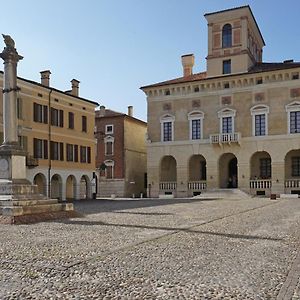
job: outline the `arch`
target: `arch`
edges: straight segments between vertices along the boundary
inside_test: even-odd
[[[50,182],[51,188],[51,193],[50,197],[52,198],[56,198],[60,200],[62,200],[62,179],[60,175],[56,174],[54,174],[51,178],[51,184]]]
[[[220,156],[218,164],[219,170],[219,184],[220,188],[237,188],[238,186],[238,169],[237,165],[238,165],[237,157],[232,153],[225,153]]]
[[[66,200],[76,199],[76,190],[77,184],[76,179],[74,175],[70,175],[67,177],[66,184]]]
[[[222,48],[227,48],[232,46],[232,28],[231,24],[228,23],[224,25],[222,29]]]
[[[286,154],[285,159],[285,179],[295,179],[295,178],[299,179],[300,177],[300,149],[293,149],[295,150],[291,150]]]
[[[272,175],[271,162],[271,157],[269,153],[265,151],[257,151],[251,156],[250,161],[250,177],[252,180],[255,179],[271,179]]]
[[[80,199],[91,199],[91,183],[89,177],[86,175],[82,175],[81,179],[80,180]]]
[[[39,173],[35,175],[33,180],[33,184],[37,185],[38,189],[38,193],[40,194],[47,195],[47,189],[46,178],[43,173]]]
[[[176,182],[177,180],[177,164],[176,159],[172,156],[165,156],[161,159],[160,166],[160,181],[171,181]]]
[[[189,169],[188,167],[189,173],[189,181],[199,181],[206,180],[206,159],[201,155],[194,155],[190,157],[189,162]]]

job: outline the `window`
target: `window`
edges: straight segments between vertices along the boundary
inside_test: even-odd
[[[232,118],[231,116],[229,117],[223,117],[222,120],[222,133],[230,133],[234,132],[232,130]]]
[[[59,160],[63,161],[64,159],[64,148],[63,143],[51,141],[50,146],[50,156],[51,160]]]
[[[114,138],[110,136],[109,136],[104,139],[105,147],[105,155],[113,155],[114,153]]]
[[[300,157],[292,157],[292,176],[300,176]]]
[[[166,115],[161,118],[161,141],[173,141],[174,137],[173,126],[174,128],[174,122],[175,118],[174,117],[169,115]]]
[[[91,148],[89,147],[84,146],[80,146],[80,162],[83,163],[91,163]]]
[[[257,114],[259,115],[255,115],[255,136],[262,136],[266,135],[266,130],[265,114]]]
[[[299,79],[299,73],[293,73],[292,76],[292,80],[295,80]]]
[[[252,135],[255,136],[263,136],[268,135],[268,119],[269,107],[268,107],[264,105],[257,105],[251,108],[252,122]]]
[[[263,83],[263,79],[262,78],[258,78],[256,81],[256,84],[262,84]]]
[[[260,161],[260,177],[263,179],[267,179],[271,178],[271,158],[261,158]]]
[[[73,162],[75,158],[74,151],[75,153],[74,149],[75,151],[74,147],[75,145],[70,144],[66,144],[66,159],[67,161],[71,161]]]
[[[74,145],[74,162],[78,162],[78,145]]]
[[[202,127],[204,115],[203,112],[199,111],[194,111],[190,113],[189,112],[188,119],[190,123],[190,139],[193,140],[197,140],[202,138]]]
[[[34,122],[44,123],[47,124],[48,122],[48,107],[44,105],[36,104],[38,103],[33,103],[33,108],[34,112],[33,116],[34,118]]]
[[[33,154],[34,158],[47,159],[48,159],[48,142],[47,140],[39,139],[34,138],[33,141],[33,146],[34,152]]]
[[[64,119],[64,114],[63,110],[59,110],[54,108],[51,108],[51,125],[61,127],[63,127]]]
[[[235,128],[234,127],[234,121],[236,113],[236,111],[232,109],[226,108],[225,108],[218,112],[218,116],[220,120],[220,133],[225,134],[230,133],[234,133]]]
[[[163,141],[171,141],[172,139],[172,122],[164,122],[163,125]]]
[[[230,74],[231,72],[231,60],[224,60],[223,63],[223,74]],[[229,89],[229,85],[228,83],[228,87]],[[225,89],[225,86],[224,87]]]
[[[87,132],[87,117],[86,116],[82,116],[82,132]]]
[[[288,133],[294,134],[295,133],[300,133],[300,102],[296,101],[295,101],[287,105],[286,106],[286,110],[288,114]]]
[[[294,112],[290,112],[290,133],[300,133],[300,111],[292,111]]]
[[[73,112],[69,112],[68,115],[68,119],[69,123],[68,125],[69,129],[74,129],[74,114]]]
[[[113,128],[114,130],[113,125],[106,125],[105,128],[105,133],[108,134],[113,134]]]
[[[232,46],[232,26],[230,24],[226,24],[223,26],[222,33],[222,46],[223,48],[227,48]]]
[[[113,179],[114,177],[114,161],[112,160],[106,160],[104,163],[106,167],[105,170],[105,174],[107,179]]]

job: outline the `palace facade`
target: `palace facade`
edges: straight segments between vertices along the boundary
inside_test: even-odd
[[[203,191],[227,188],[237,188],[254,195],[263,195],[289,193],[300,193],[300,64],[291,60],[273,63],[263,62],[263,49],[265,42],[249,5],[236,8],[205,14],[208,24],[208,42],[207,67],[205,72],[193,74],[194,54],[182,55],[183,77],[142,87],[147,97],[148,115],[147,167],[148,175],[148,187],[150,196],[156,197],[162,194],[171,194],[177,197],[197,195]]]

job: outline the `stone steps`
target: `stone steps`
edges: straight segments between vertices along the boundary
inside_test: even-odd
[[[73,211],[74,208],[72,203],[58,203],[54,204],[42,204],[38,205],[18,206],[12,206],[2,207],[2,215],[5,216],[14,216],[31,215],[43,213],[47,213],[63,211]]]
[[[251,197],[250,195],[246,193],[239,189],[210,189],[212,190],[208,190],[202,193],[198,196],[195,196],[195,198],[217,198],[223,199],[221,198],[240,199],[247,199]]]
[[[45,198],[47,199],[21,199],[8,201],[2,200],[0,198],[0,206],[5,206],[9,205],[16,206],[25,206],[40,205],[57,204],[59,200],[55,199],[49,199]]]

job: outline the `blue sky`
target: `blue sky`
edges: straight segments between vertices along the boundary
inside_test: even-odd
[[[138,87],[178,77],[182,74],[180,56],[189,53],[195,53],[196,61],[194,72],[205,71],[205,57],[207,53],[207,25],[204,17],[205,13],[249,4],[257,21],[265,40],[264,61],[282,61],[286,59],[300,60],[300,30],[299,21],[300,1],[296,0],[275,1],[267,0],[244,1],[234,0],[96,0],[43,0],[29,0],[23,1],[11,0],[3,2],[0,23],[1,32],[13,36],[19,53],[25,57],[19,64],[18,75],[39,82],[41,70],[50,69],[52,73],[51,78],[51,86],[63,90],[70,90],[70,80],[74,78],[80,80],[80,96],[87,98],[107,107],[122,112],[127,112],[127,105],[134,105],[134,116],[146,120],[147,108],[145,95]]]

